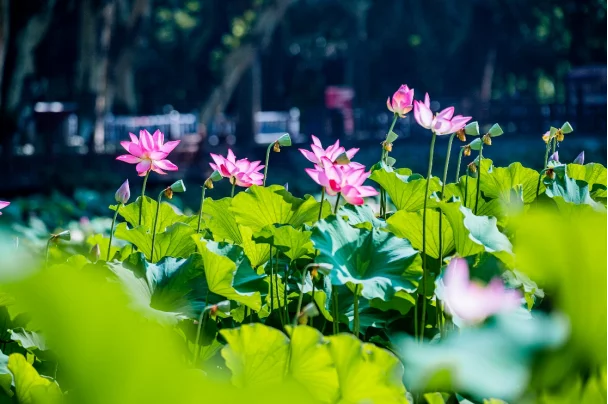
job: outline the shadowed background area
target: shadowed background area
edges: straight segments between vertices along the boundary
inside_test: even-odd
[[[403,83],[415,88],[417,100],[429,92],[434,112],[454,104],[457,114],[470,115],[485,129],[498,122],[506,133],[484,152],[500,166],[518,160],[527,166],[540,170],[545,149],[540,136],[550,127],[569,121],[575,130],[560,147],[560,154],[566,163],[585,150],[587,160],[606,164],[606,2],[602,0],[487,0],[396,0],[390,2],[363,0],[0,0],[0,143],[4,173],[0,190],[6,197],[58,190],[70,194],[77,188],[115,188],[127,177],[134,178],[133,167],[114,160],[129,132],[161,129],[168,139],[182,141],[170,158],[181,170],[166,177],[152,176],[153,187],[183,177],[194,186],[210,174],[208,152],[224,153],[231,146],[240,158],[263,159],[266,146],[282,133],[289,132],[297,146],[306,144],[313,133],[327,143],[340,139],[345,146],[362,148],[356,159],[369,166],[377,161],[391,117],[384,101]],[[423,172],[430,136],[416,124],[411,113],[394,128],[400,137],[392,150],[398,164]],[[312,191],[315,185],[300,171],[307,163],[293,146],[273,155],[269,183],[288,183],[293,190]],[[444,159],[447,141],[439,138],[436,159]]]

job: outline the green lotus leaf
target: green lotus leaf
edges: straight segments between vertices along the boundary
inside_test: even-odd
[[[388,230],[398,237],[409,240],[413,247],[422,252],[422,224],[423,222],[422,211],[414,212],[398,211],[387,220]],[[426,226],[426,251],[427,255],[438,259],[440,254],[439,223],[441,213],[433,209],[427,209]],[[448,220],[444,215],[442,221],[442,231],[443,235],[442,242],[443,257],[447,257],[454,248],[454,237],[452,229]]]
[[[232,371],[232,383],[238,387],[275,385],[283,381],[287,365],[289,341],[286,335],[277,329],[266,326],[260,323],[242,325],[238,328],[221,330],[220,333],[228,343],[221,351],[222,356],[226,362],[226,366]]]
[[[494,199],[500,199],[504,204],[510,204],[512,191],[517,186],[522,185],[524,203],[532,203],[536,198],[536,193],[540,174],[535,170],[523,167],[519,162],[510,164],[508,168],[498,167],[492,167],[490,171],[481,175],[481,192],[487,197]],[[541,183],[541,193],[543,191]]]
[[[565,202],[576,204],[586,204],[601,212],[605,212],[606,210],[605,206],[593,200],[591,197],[588,183],[580,180],[576,180],[569,177],[565,165],[561,165],[554,168],[554,174],[552,178],[545,176],[544,181],[546,188],[546,195],[552,198],[559,196],[562,197]]]
[[[48,348],[43,337],[40,333],[32,331],[27,330],[22,327],[21,327],[10,330],[10,339],[16,342],[23,348],[33,353],[38,357],[44,360],[51,357],[48,353]]]
[[[195,244],[191,236],[197,232],[194,228],[186,224],[178,222],[167,227],[165,231],[157,232],[155,242],[154,257],[150,257],[151,252],[152,238],[152,233],[143,226],[141,226],[131,229],[127,227],[126,223],[120,223],[115,230],[115,237],[129,242],[135,245],[139,251],[143,252],[148,259],[154,262],[158,261],[164,257],[186,258],[195,251]]]
[[[174,206],[166,202],[162,202],[160,208],[158,217],[157,228],[160,232],[177,222],[189,224],[196,223],[199,217],[195,216],[189,217],[177,212]],[[145,229],[151,230],[154,224],[158,202],[146,196],[143,201],[141,226]],[[140,204],[141,197],[138,197],[136,201],[124,206],[120,208],[119,215],[123,217],[126,222],[130,224],[132,228],[139,226]],[[110,206],[110,210],[116,210],[117,205]]]
[[[244,252],[253,268],[256,268],[265,263],[270,259],[270,244],[257,243],[252,239],[253,234],[252,230],[245,226],[239,226],[239,230],[241,237],[241,244]]]
[[[233,198],[231,210],[234,214],[238,224],[249,227],[255,233],[267,226],[278,224],[289,224],[296,228],[306,223],[312,223],[318,219],[320,204],[312,196],[302,199],[294,197],[281,186],[275,185],[264,187],[254,185],[246,192],[242,192]],[[323,217],[327,216],[332,209],[326,200],[323,205]]]
[[[412,175],[406,176],[394,171],[377,170],[371,173],[370,179],[378,183],[386,191],[395,207],[399,210],[404,210],[414,212],[424,208],[424,197],[427,180],[417,175]],[[429,198],[432,193],[441,190],[440,180],[436,177],[432,177],[429,189]],[[427,207],[434,207],[434,201],[428,200]]]
[[[92,247],[96,244],[100,246],[100,259],[106,260],[110,240],[109,237],[105,237],[101,234],[96,234],[88,237],[86,241],[87,244]],[[110,260],[115,259],[122,260],[126,258],[131,252],[131,245],[116,246],[116,242],[117,238],[113,238],[113,244],[110,249]]]
[[[13,384],[13,374],[9,371],[8,366],[9,357],[0,350],[0,388],[3,390],[1,391],[10,397],[14,394],[11,389],[11,385]],[[3,395],[0,393],[0,397]]]
[[[371,230],[374,228],[381,228],[386,226],[385,222],[376,218],[376,217],[372,209],[369,205],[363,205],[357,206],[348,204],[339,208],[338,215],[348,222],[351,226],[359,228],[364,228]]]
[[[58,403],[62,401],[62,393],[59,387],[55,382],[40,376],[34,368],[26,359],[22,354],[10,354],[8,361],[8,368],[12,374],[14,379],[15,391],[18,402],[24,404],[43,403]]]
[[[217,200],[206,198],[204,204],[203,213],[206,225],[213,235],[214,239],[217,241],[229,241],[238,244],[242,244],[242,236],[236,221],[234,214],[230,210],[233,198],[224,198]]]
[[[393,354],[370,343],[363,343],[353,335],[347,334],[340,334],[326,338],[329,342],[329,350],[334,361],[340,384],[340,403],[359,403],[363,402],[382,403],[407,403],[405,388],[402,381],[403,367],[400,362]]]
[[[316,261],[334,266],[329,276],[333,285],[344,285],[348,283],[363,285],[362,296],[367,299],[379,298],[386,300],[400,290],[411,292],[415,290],[422,273],[420,256],[407,240],[401,239],[387,232],[377,230],[357,229],[350,226],[341,218],[333,216],[319,222],[313,230],[312,241],[320,253]]]
[[[591,189],[591,193],[594,198],[606,198],[608,195],[606,191],[607,187],[607,170],[603,165],[596,163],[590,163],[585,165],[573,164],[567,164],[567,176],[573,179],[585,181]]]
[[[306,256],[312,255],[314,251],[313,245],[311,241],[311,231],[301,231],[289,226],[282,226],[275,229],[274,236],[274,243],[276,247],[292,261],[299,259]]]

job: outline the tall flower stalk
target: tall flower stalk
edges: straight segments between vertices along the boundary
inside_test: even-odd
[[[56,234],[51,234],[48,241],[47,242],[45,256],[45,268],[49,267],[48,266],[50,250],[50,245],[51,247],[52,243],[58,243],[60,239],[61,240],[70,241],[71,239],[71,234],[69,230],[65,230],[61,232]]]
[[[219,181],[222,177],[218,170],[214,170],[212,174],[206,179],[202,187],[202,191],[200,207],[198,219],[197,229],[197,233],[201,232],[202,219],[205,197],[206,189],[213,189],[214,187],[213,182]]]
[[[178,180],[169,187],[165,188],[164,190],[159,193],[152,232],[152,240],[150,257],[150,261],[154,263],[155,240],[157,232],[157,224],[162,200],[162,196],[165,195],[168,199],[172,198],[174,192],[185,192],[186,188],[182,180]]]
[[[106,261],[110,261],[111,250],[114,232],[115,225],[119,210],[122,207],[127,203],[130,198],[130,192],[129,183],[127,179],[116,192],[115,195],[115,200],[117,203],[110,230],[110,234],[106,259]]]
[[[280,146],[286,147],[292,145],[291,139],[289,134],[285,132],[285,134],[281,136],[275,141],[269,144],[267,149],[264,169],[263,180],[263,186],[267,185],[266,184],[269,161],[271,150],[273,150],[276,152],[280,152]]]
[[[338,286],[332,283],[332,306],[333,328],[333,332],[335,336],[339,331],[339,305]],[[336,199],[334,210],[334,215],[337,215],[340,200],[341,196],[341,193],[338,193]]]

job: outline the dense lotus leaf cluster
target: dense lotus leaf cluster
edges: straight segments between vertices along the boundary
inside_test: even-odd
[[[114,218],[85,238],[65,229],[51,234],[18,225],[11,230],[21,238],[20,246],[8,239],[1,241],[0,310],[4,318],[0,338],[0,395],[8,402],[30,403],[47,402],[201,402],[202,398],[219,402],[393,403],[542,402],[601,402],[606,397],[606,168],[599,164],[562,163],[548,155],[572,128],[567,124],[546,132],[545,169],[539,172],[516,163],[498,168],[482,153],[502,131],[497,124],[482,133],[478,124],[447,109],[433,116],[428,100],[414,101],[414,90],[404,86],[386,103],[396,116],[380,151],[380,161],[368,171],[353,159],[357,149],[346,150],[337,143],[326,149],[317,138],[302,154],[315,166],[306,172],[320,185],[321,198],[293,195],[283,186],[266,184],[271,152],[292,144],[285,135],[269,146],[265,165],[234,156],[213,156],[214,173],[202,186],[200,211],[188,216],[170,203],[173,193],[187,192],[181,180],[166,188],[154,200],[144,193],[149,172],[176,169],[165,160],[176,143],[166,142],[161,133],[133,135],[124,145],[129,154],[119,160],[138,164],[137,174],[144,177],[142,195],[129,203],[131,192],[127,181],[117,190],[110,212]],[[398,137],[393,124],[414,109],[416,120],[435,136],[450,135],[449,149],[456,138],[466,143],[466,136],[479,136],[459,149],[456,182],[447,181],[448,155],[443,176],[421,175],[399,167],[389,154]],[[212,184],[225,178],[232,184],[232,197],[215,198]],[[461,176],[461,162],[474,151],[478,154]],[[380,196],[366,205],[363,198]]]

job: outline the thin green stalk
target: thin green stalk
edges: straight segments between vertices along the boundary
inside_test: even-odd
[[[157,202],[157,208],[156,210],[154,223],[152,231],[152,241],[150,257],[150,262],[154,262],[154,254],[155,246],[156,230],[157,224],[160,208],[162,197],[164,191],[160,191]]]
[[[231,197],[234,197],[235,190],[235,186],[236,184],[234,181],[232,184],[231,195]]]
[[[297,306],[297,309],[293,320],[293,324],[294,328],[297,324],[299,315],[301,311],[303,299],[306,275],[307,271],[305,267],[303,270],[301,282],[301,288]]]
[[[549,153],[552,141],[548,141],[546,147],[545,153],[544,160],[543,170],[547,168]],[[542,178],[542,170],[538,180],[536,193],[536,197],[537,199],[539,195]]]
[[[199,344],[201,333],[201,329],[203,329],[203,322],[204,316],[207,310],[208,304],[209,295],[209,291],[207,291],[205,301],[205,305],[201,311],[201,313],[198,319],[197,331],[196,335],[195,344],[194,351],[195,349],[194,356],[194,364],[195,366],[198,359],[200,349],[202,344]],[[206,316],[205,319],[206,321]]]
[[[145,192],[150,171],[148,171],[145,175],[143,182],[141,199],[140,200],[138,225],[141,225],[142,223],[143,205],[143,201],[145,197]]]
[[[354,296],[354,323],[353,330],[354,334],[358,339],[359,337],[360,324],[359,313],[359,296],[360,284],[355,285]]]
[[[482,164],[483,154],[482,156],[483,144],[480,148],[479,153],[479,166],[477,172],[477,182],[476,199],[475,203],[474,214],[476,215],[478,210],[478,206],[480,193],[480,182],[482,170]]]
[[[281,325],[283,326],[285,325],[285,321],[284,317],[283,308],[281,308],[280,301],[281,301],[279,285],[279,271],[278,267],[279,259],[278,249],[274,249],[277,251],[277,256],[275,261],[276,265],[276,269],[275,273],[277,278],[275,283],[277,306],[280,322],[281,320]],[[286,285],[283,286],[286,287]]]
[[[333,333],[334,335],[338,334],[339,330],[339,312],[338,308],[339,304],[338,290],[338,286],[332,284],[332,306],[333,328]]]
[[[459,175],[460,171],[461,163],[464,150],[464,147],[461,147],[460,150],[457,162],[456,172],[456,176],[455,183],[458,183],[459,179]]]
[[[463,207],[467,207],[468,191],[469,174],[470,170],[468,166],[467,167],[465,171],[465,184],[464,203]]]
[[[274,142],[272,143],[270,143],[267,149],[265,163],[264,171],[263,186],[265,186],[267,177],[267,173],[269,162],[269,158],[271,151],[271,150],[274,146]]]
[[[419,334],[418,330],[418,326],[419,310],[418,312],[419,304],[418,305],[419,298],[419,294],[416,294],[416,298],[415,296],[416,301],[414,305],[414,333],[415,339],[417,339]]]
[[[48,267],[49,257],[50,246],[53,239],[53,236],[51,236],[47,242],[46,248],[45,259],[45,268],[47,268]]]
[[[117,207],[114,215],[113,218],[110,231],[110,234],[108,246],[108,250],[107,254],[106,261],[110,260],[111,249],[114,231],[115,224],[119,211],[120,207],[122,207],[122,204],[117,204]]]
[[[284,317],[285,323],[288,323],[289,319],[288,304],[287,294],[288,284],[288,279],[291,275],[291,271],[289,271],[289,269],[288,265],[285,266],[284,275],[284,288],[283,301]]]
[[[322,187],[321,197],[320,208],[319,207],[318,221],[321,220],[323,208],[323,206],[325,198],[325,187]]]
[[[423,209],[422,238],[423,275],[422,280],[422,313],[420,335],[420,340],[423,340],[426,320],[426,299],[425,297],[428,272],[426,250],[426,226],[427,210],[426,210],[429,193],[432,171],[435,143],[437,134],[433,131],[430,149],[428,167]]]
[[[552,152],[550,153],[554,154],[556,151],[557,141],[557,137],[556,135],[553,139],[552,144]],[[546,163],[545,166],[546,168]]]
[[[274,274],[273,253],[273,246],[274,245],[270,244],[270,265],[271,269],[270,286],[270,310],[271,314],[274,309]]]
[[[200,208],[198,220],[197,231],[197,233],[200,233],[201,229],[202,218],[203,212],[204,203],[205,197],[206,187],[204,184],[202,187],[202,192]]]
[[[341,197],[341,193],[338,193],[337,195],[335,204],[334,209],[334,215],[337,215],[338,210],[339,206],[340,199]]]
[[[381,213],[380,211],[381,216],[385,217],[387,212],[386,213],[387,203],[387,195],[385,190],[380,186],[380,205]],[[396,114],[394,114],[393,120],[385,138],[385,141],[393,130],[397,120],[400,117]],[[387,164],[388,151],[385,148],[385,143],[383,143],[382,148],[381,161],[386,164]]]

